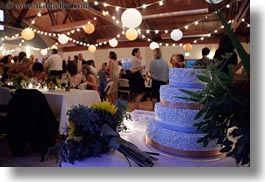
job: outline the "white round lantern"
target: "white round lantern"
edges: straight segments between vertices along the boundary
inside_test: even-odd
[[[132,8],[128,8],[130,9],[126,9],[122,14],[121,19],[123,25],[128,28],[135,28],[139,26],[141,24],[142,20],[142,16],[140,12],[136,9]]]
[[[212,1],[209,0],[204,0],[207,2],[211,4],[211,1],[215,4],[217,4],[223,1],[224,0],[211,0]]]
[[[178,29],[174,29],[171,33],[170,35],[171,39],[177,41],[181,39],[182,39],[183,35],[182,31]]]
[[[134,28],[131,28],[127,30],[125,34],[125,36],[128,40],[132,41],[136,39],[138,37],[138,33],[137,32]]]
[[[90,51],[88,52],[94,53],[96,50],[96,46],[94,45],[90,45],[88,49]]]
[[[159,44],[156,42],[152,42],[153,43],[150,43],[149,47],[151,50],[155,50],[153,49],[159,48]]]
[[[58,38],[59,43],[64,44],[68,43],[69,37],[64,34],[61,34]]]
[[[44,56],[47,55],[48,52],[47,49],[41,49],[40,53],[42,53],[40,54]]]
[[[91,34],[95,31],[95,27],[92,23],[88,22],[86,25],[85,24],[83,28],[84,30],[87,34]]]
[[[112,47],[116,47],[118,44],[118,42],[116,38],[111,39],[109,41],[109,45]]]
[[[55,49],[58,50],[58,47],[56,45],[52,45],[51,48],[51,49]]]
[[[33,32],[34,31],[29,28],[26,28],[22,30],[21,34],[23,39],[27,40],[31,40],[32,39],[35,37],[35,33]]]

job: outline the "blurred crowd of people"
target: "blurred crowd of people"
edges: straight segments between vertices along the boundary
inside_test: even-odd
[[[160,101],[159,89],[161,85],[168,84],[169,76],[169,66],[167,61],[163,57],[160,48],[153,49],[153,57],[149,65],[147,65],[141,54],[141,50],[138,48],[133,48],[131,52],[131,69],[123,69],[121,61],[118,61],[118,55],[113,51],[108,52],[108,60],[102,63],[101,68],[97,70],[93,60],[88,60],[84,59],[82,53],[74,56],[72,60],[70,55],[67,60],[63,60],[59,54],[57,49],[52,49],[51,55],[41,61],[41,62],[31,54],[28,58],[25,52],[21,52],[17,55],[12,57],[10,54],[3,57],[0,62],[0,67],[2,67],[2,73],[1,82],[15,78],[19,74],[23,74],[28,77],[37,79],[41,83],[45,81],[47,74],[59,77],[63,83],[65,79],[69,77],[71,88],[79,88],[97,90],[102,98],[107,96],[108,101],[114,104],[118,97],[119,83],[119,79],[127,79],[129,82],[130,90],[135,96],[134,109],[139,109],[139,104],[146,94],[146,88],[149,87],[151,92],[150,96],[152,101],[153,109],[155,104]],[[202,49],[202,57],[195,62],[194,66],[200,66],[200,68],[205,68],[216,60],[223,60],[223,56],[230,52],[231,56],[221,65],[221,70],[227,73],[228,71],[228,64],[237,65],[238,63],[237,55],[231,42],[227,35],[220,39],[219,47],[216,51],[214,56],[212,59],[208,57],[210,50],[207,46]],[[183,54],[173,54],[170,59],[171,68],[185,68],[187,67],[184,56]],[[110,83],[112,84],[107,93],[106,92],[106,86]]]

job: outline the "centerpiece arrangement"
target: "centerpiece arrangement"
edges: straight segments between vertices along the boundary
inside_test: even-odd
[[[126,130],[126,126],[124,125],[123,120],[128,120],[132,118],[127,112],[127,102],[123,100],[117,100],[114,106],[106,101],[95,103],[89,108],[89,107],[82,105],[74,106],[66,113],[69,117],[69,125],[66,129],[67,133],[67,138],[64,143],[58,144],[47,152],[50,154],[54,154],[60,162],[69,162],[73,164],[76,160],[81,161],[89,157],[96,157],[108,152],[112,149],[114,149],[124,154],[127,160],[131,159],[138,165],[142,167],[150,167],[154,165],[154,161],[158,160],[150,155],[150,153],[141,151],[137,146],[121,138],[118,132],[122,130]]]
[[[16,89],[18,89],[27,87],[28,83],[29,85],[30,79],[28,77],[21,73],[19,74],[12,80],[13,84],[14,85]]]
[[[59,88],[61,87],[61,81],[58,77],[54,76],[53,76],[49,73],[48,73],[45,80],[44,85],[46,85],[49,90],[55,90],[56,87]]]

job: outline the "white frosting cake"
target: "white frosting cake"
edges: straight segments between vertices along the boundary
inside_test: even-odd
[[[203,74],[202,73],[206,70],[202,69],[198,69],[184,68],[171,68],[169,72],[169,85],[171,86],[175,86],[180,88],[184,87],[182,88],[203,88],[205,87],[205,83],[204,83],[199,80],[198,81],[197,75]]]
[[[195,102],[177,97],[191,97],[179,90],[184,89],[193,92],[200,92],[203,87],[205,87],[205,83],[203,83],[196,77],[206,70],[199,69],[179,68],[171,68],[169,74],[169,85],[162,85],[160,88],[160,97],[161,101],[155,105],[155,117],[149,120],[147,127],[146,136],[147,142],[153,146],[170,153],[193,157],[210,157],[218,154],[218,150],[216,146],[215,142],[210,142],[207,147],[203,147],[203,143],[196,143],[197,140],[205,135],[199,131],[194,126],[195,123],[203,122],[203,117],[196,120],[194,119],[199,110],[202,106]]]

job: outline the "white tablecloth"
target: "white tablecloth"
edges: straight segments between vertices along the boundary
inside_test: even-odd
[[[143,151],[155,152],[161,154],[158,156],[153,156],[158,158],[158,161],[155,160],[154,167],[211,167],[209,166],[216,167],[236,167],[234,159],[230,158],[225,158],[224,156],[220,156],[213,158],[209,159],[191,158],[184,157],[168,154],[156,149],[149,145],[145,141],[145,133],[147,121],[145,120],[143,121],[133,121],[134,128],[131,133],[121,134],[121,137],[126,140],[131,142],[137,146]],[[129,163],[124,156],[120,152],[112,150],[108,154],[104,154],[100,157],[91,157],[83,161],[75,161],[74,165],[70,163],[61,163],[61,167],[130,167]],[[138,167],[138,165],[131,161],[132,167]]]
[[[59,130],[60,134],[64,134],[64,128],[69,124],[68,119],[68,115],[66,115],[67,111],[74,105],[80,105],[78,104],[84,105],[89,107],[95,102],[99,102],[100,98],[98,92],[94,90],[84,90],[72,89],[69,91],[62,90],[50,91],[40,90],[46,97],[50,107],[55,115],[57,119],[60,123],[59,126]]]

